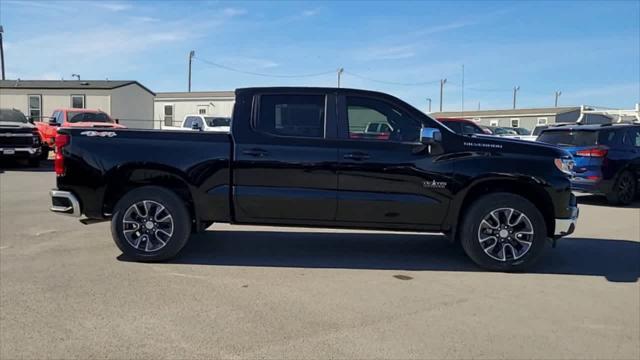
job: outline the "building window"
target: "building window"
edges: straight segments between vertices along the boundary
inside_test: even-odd
[[[42,121],[42,95],[28,95],[28,116],[31,117],[35,121]]]
[[[548,123],[548,118],[544,117],[545,118],[538,118],[537,121],[537,125],[547,125]]]
[[[496,119],[492,119],[491,121],[490,119],[489,126],[496,127],[499,125],[499,121]]]
[[[73,108],[84,109],[85,107],[85,95],[71,95],[71,107]]]
[[[199,110],[198,108],[198,113],[201,115],[206,115],[206,108],[200,108]]]
[[[164,118],[164,125],[167,126],[173,126],[174,113],[174,109],[173,105],[164,105],[164,112],[163,110]]]
[[[520,119],[518,118],[512,118],[511,121],[511,127],[515,128],[519,128],[520,126]]]

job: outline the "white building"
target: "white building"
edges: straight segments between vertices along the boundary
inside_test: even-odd
[[[0,80],[0,108],[15,108],[32,117],[36,120],[42,119],[46,120],[57,108],[77,108],[98,109],[107,113],[114,119],[119,119],[121,124],[133,128],[153,128],[153,105],[155,93],[136,81],[82,80],[62,80],[58,81],[46,80]]]
[[[154,120],[161,126],[180,126],[185,116],[191,114],[197,114],[224,117],[231,117],[235,100],[235,95],[234,91],[211,91],[209,92],[158,92],[154,100],[154,112],[155,116]]]

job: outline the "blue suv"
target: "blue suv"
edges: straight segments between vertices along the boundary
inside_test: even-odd
[[[572,189],[576,191],[605,195],[609,203],[615,205],[628,205],[633,201],[638,192],[640,176],[640,124],[609,124],[605,125],[571,125],[547,129],[542,132],[537,141],[556,145],[568,151],[573,155],[575,163],[572,184]]]

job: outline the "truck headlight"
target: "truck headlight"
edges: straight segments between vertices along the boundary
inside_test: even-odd
[[[554,163],[559,170],[568,175],[573,175],[574,162],[572,159],[566,158],[556,158],[555,160],[554,158]]]

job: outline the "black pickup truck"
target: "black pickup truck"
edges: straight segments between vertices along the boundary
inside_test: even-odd
[[[397,98],[376,92],[338,88],[246,88],[237,90],[230,133],[117,129],[60,129],[56,142],[57,189],[51,191],[52,211],[95,219],[111,219],[113,239],[124,254],[141,261],[159,261],[173,257],[182,249],[192,232],[202,231],[214,222],[248,224],[438,232],[447,234],[452,241],[459,241],[470,258],[480,266],[493,270],[512,271],[524,269],[538,258],[549,239],[556,239],[574,232],[578,209],[570,188],[571,155],[554,146],[480,135],[458,135],[439,122]],[[365,136],[370,123],[385,124],[385,130],[373,136]]]

